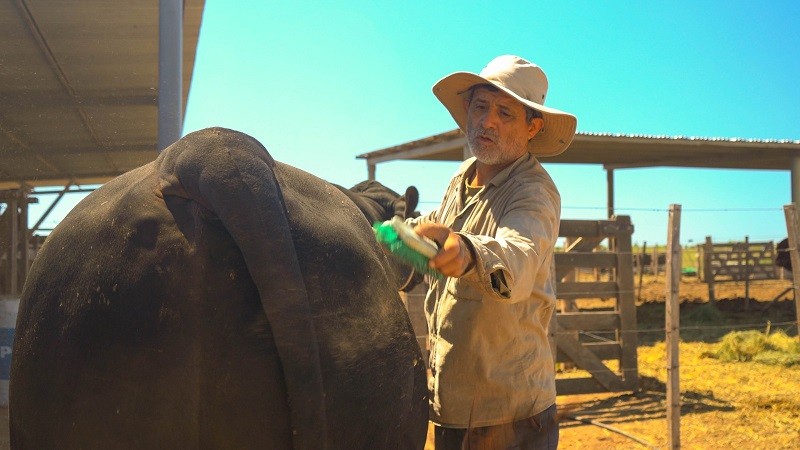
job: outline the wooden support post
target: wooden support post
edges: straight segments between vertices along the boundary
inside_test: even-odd
[[[578,312],[577,300],[573,298],[561,299],[562,306],[561,313]],[[554,360],[554,362],[557,356],[556,338],[555,333],[556,325],[555,312],[550,327],[551,342]],[[555,282],[574,282],[579,281],[578,272],[580,269],[575,267],[559,280]],[[561,369],[570,370],[576,367],[575,363],[570,361],[566,361],[562,363]],[[565,240],[565,248],[572,248],[576,240],[576,237],[567,237]],[[574,330],[569,332],[577,341],[580,335],[578,330]],[[554,279],[557,278],[555,266],[555,258],[553,258],[553,273]]]
[[[668,445],[670,449],[680,448],[680,409],[681,405],[679,379],[679,321],[680,301],[679,294],[681,271],[680,225],[681,205],[671,204],[669,212],[669,219],[668,238],[666,258],[666,284],[667,288],[665,321],[666,330],[667,368],[667,403]]]
[[[712,265],[713,249],[713,244],[710,236],[706,236],[703,254],[704,254],[704,277],[708,287],[709,304],[715,304],[715,295],[714,278],[715,276]]]
[[[800,218],[798,215],[796,204],[792,203],[784,206],[785,218],[787,226],[789,244],[788,249],[792,263],[793,271],[800,273],[800,270],[793,269],[800,266],[800,252],[798,252],[798,244],[800,241]],[[798,330],[798,336],[800,336],[800,275],[793,274],[792,279],[794,294],[796,313],[796,318]]]
[[[19,247],[18,286],[18,290],[17,294],[21,294],[22,289],[25,282],[30,264],[29,246],[30,242],[28,227],[29,203],[30,199],[27,194],[27,190],[20,189],[19,194],[18,202],[19,212],[19,218],[18,231]]]
[[[12,275],[10,264],[12,252],[10,247],[12,231],[12,224],[10,220],[11,215],[10,206],[10,200],[8,196],[8,191],[0,191],[0,206],[5,205],[5,209],[1,208],[2,212],[0,215],[0,296],[7,294],[11,295],[10,288],[10,282]]]
[[[19,202],[19,196],[14,195],[9,199],[7,212],[5,213],[9,214],[10,226],[10,230],[9,261],[10,273],[9,294],[16,296],[19,292],[19,288],[18,284],[19,278]]]

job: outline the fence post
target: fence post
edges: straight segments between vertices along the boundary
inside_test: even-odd
[[[636,305],[634,297],[634,291],[632,267],[632,250],[631,239],[633,232],[633,226],[628,215],[616,216],[617,232],[613,239],[615,252],[617,253],[617,263],[614,271],[618,289],[616,310],[619,311],[619,329],[617,333],[617,340],[622,344],[622,350],[620,356],[620,369],[627,389],[638,390],[638,375],[637,348],[638,337],[636,333]]]
[[[749,236],[745,236],[744,244],[745,246],[745,254],[744,261],[745,265],[743,274],[745,278],[745,310],[748,311],[750,310],[750,289],[749,291],[750,283],[750,249]]]
[[[638,266],[639,270],[639,279],[638,290],[637,301],[641,301],[641,295],[643,279],[643,273],[644,257],[646,253],[647,244],[645,240],[638,256],[639,258],[639,262]]]
[[[681,212],[681,204],[671,204],[669,211],[669,222],[666,260],[666,312],[665,316],[667,363],[667,420],[669,437],[668,442],[670,449],[680,449],[680,409],[681,405],[679,379],[679,322],[680,302],[679,293],[681,273],[680,220]]]
[[[657,278],[659,270],[658,261],[658,246],[657,244],[653,246],[652,258],[651,263],[651,268],[653,275]]]
[[[709,303],[713,305],[715,302],[714,274],[712,265],[713,247],[711,236],[706,236],[704,248],[704,277],[708,286],[708,291]]]
[[[784,206],[785,218],[787,226],[789,244],[787,249],[790,253],[790,257],[792,262],[792,281],[794,290],[794,294],[796,313],[796,318],[798,330],[797,334],[800,336],[800,268],[800,253],[798,250],[798,242],[800,242],[800,223],[796,206],[794,203],[792,203]]]

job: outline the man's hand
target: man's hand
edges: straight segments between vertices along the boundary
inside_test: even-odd
[[[434,223],[425,223],[416,226],[414,230],[417,234],[427,237],[437,242],[440,247],[439,251],[429,262],[429,266],[446,276],[455,277],[461,277],[474,263],[474,258],[468,244],[464,240],[463,238],[442,224]]]

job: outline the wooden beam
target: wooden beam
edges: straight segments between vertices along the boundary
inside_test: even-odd
[[[564,237],[576,237],[586,239],[590,237],[600,237],[600,229],[598,221],[586,220],[562,219],[560,223],[559,232],[559,236]]]
[[[587,331],[606,331],[615,330],[619,327],[620,319],[618,312],[572,312],[558,313],[557,320],[559,326],[566,331],[576,330]]]
[[[10,141],[15,145],[26,152],[30,152],[34,158],[52,170],[59,172],[62,170],[56,166],[41,155],[41,153],[31,148],[27,143],[17,136],[15,132],[4,127],[0,123],[0,132]]]
[[[711,168],[745,169],[766,170],[789,170],[789,158],[794,157],[790,154],[781,154],[775,155],[768,153],[758,158],[752,151],[744,158],[733,152],[727,154],[714,155],[702,154],[696,157],[675,157],[666,156],[658,158],[639,159],[629,162],[604,162],[603,167],[607,170],[664,167]]]
[[[562,280],[568,274],[573,272],[575,268],[583,267],[584,268],[597,268],[595,267],[607,268],[616,267],[617,261],[617,254],[609,252],[581,252],[577,253],[573,252],[560,252],[554,253],[554,259],[556,263],[556,280]]]
[[[589,372],[607,391],[618,391],[624,389],[624,384],[619,376],[610,370],[596,355],[586,348],[576,339],[558,325],[557,325],[557,339],[559,351],[563,351],[578,367]]]
[[[461,136],[450,140],[432,144],[395,152],[395,153],[366,157],[368,164],[376,164],[390,161],[408,159],[424,159],[429,156],[449,151],[458,151],[463,158],[463,149],[466,144],[466,138]]]
[[[53,92],[49,91],[26,91],[22,93],[4,93],[4,100],[0,105],[0,110],[17,111],[29,109],[75,107],[122,106],[157,106],[157,95],[150,93],[138,93],[124,94],[112,91],[106,92],[101,92],[71,96],[67,95],[62,91]]]
[[[604,361],[609,360],[619,360],[622,352],[621,345],[616,342],[594,342],[592,343],[582,343],[582,345],[596,355],[599,359]],[[571,363],[572,359],[563,352],[557,352],[556,362],[567,363]],[[563,394],[559,390],[559,395]]]
[[[634,390],[638,389],[638,369],[637,348],[638,344],[636,310],[633,279],[632,228],[629,215],[617,216],[617,221],[620,225],[620,230],[629,230],[629,233],[622,233],[612,240],[617,257],[617,265],[614,271],[618,289],[617,300],[617,310],[620,316],[620,321],[617,334],[617,340],[622,343],[622,353],[619,366],[630,369],[623,372],[625,383],[629,389]]]
[[[557,298],[562,299],[595,298],[617,298],[619,289],[616,282],[611,281],[609,282],[567,282],[557,283]]]

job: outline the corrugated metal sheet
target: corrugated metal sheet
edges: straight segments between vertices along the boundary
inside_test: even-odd
[[[156,158],[158,74],[158,0],[130,1],[106,0],[58,1],[36,0],[11,0],[0,4],[0,190],[23,186],[45,186],[60,185],[72,181],[79,184],[102,182]],[[183,102],[185,106],[191,81],[204,0],[184,0]]]

